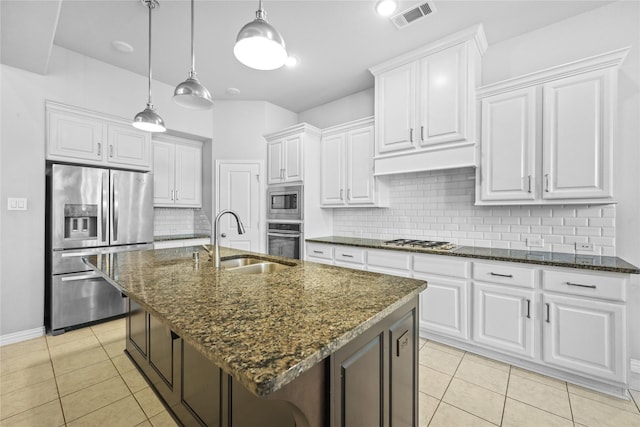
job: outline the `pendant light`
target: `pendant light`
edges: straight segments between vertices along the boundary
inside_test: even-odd
[[[240,62],[249,67],[260,70],[271,70],[279,68],[285,64],[288,55],[285,46],[284,40],[278,31],[266,21],[266,12],[262,7],[262,0],[259,0],[259,8],[256,12],[256,19],[243,27],[238,34],[234,49],[234,53],[236,57]]]
[[[190,68],[188,79],[179,84],[175,89],[173,99],[177,104],[183,107],[196,110],[202,110],[211,108],[213,104],[212,96],[208,90],[201,84],[197,78],[195,70],[194,39],[194,0],[191,0],[191,70]]]
[[[151,64],[152,52],[152,9],[159,7],[159,4],[157,0],[140,0],[149,8],[149,41],[148,64],[148,101],[144,110],[136,115],[132,124],[135,127],[142,130],[150,132],[162,132],[166,131],[164,120],[156,113],[155,108],[152,103],[151,92],[152,68]]]

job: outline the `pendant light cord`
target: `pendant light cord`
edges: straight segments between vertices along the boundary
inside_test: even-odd
[[[151,106],[152,104],[151,90],[152,70],[151,60],[152,58],[152,10],[154,7],[152,0],[147,0],[147,4],[149,11],[149,39],[148,43],[149,47],[148,52],[148,105]]]
[[[191,0],[191,73],[194,77],[195,75],[195,64],[194,43],[194,0]]]

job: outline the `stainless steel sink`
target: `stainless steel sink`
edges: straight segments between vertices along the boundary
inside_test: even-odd
[[[286,269],[294,265],[295,264],[290,265],[251,257],[240,257],[231,259],[223,260],[220,263],[221,267],[227,271],[240,274],[259,274],[270,273]]]

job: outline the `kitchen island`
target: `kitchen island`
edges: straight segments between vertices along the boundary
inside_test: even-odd
[[[222,248],[222,260],[249,257],[278,262],[288,267],[272,273],[242,274],[241,269],[214,269],[204,248],[191,247],[88,257],[88,262],[129,298],[126,351],[177,419],[185,425],[223,425],[227,426],[272,425],[293,426],[356,425],[417,425],[417,300],[426,282]],[[193,252],[199,252],[199,262],[194,261]]]

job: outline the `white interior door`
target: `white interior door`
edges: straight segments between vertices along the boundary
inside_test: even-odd
[[[216,185],[216,200],[217,212],[228,209],[235,211],[240,217],[244,225],[245,234],[239,236],[235,218],[228,214],[221,218],[219,230],[220,236],[225,235],[219,241],[221,246],[256,252],[264,252],[264,235],[261,218],[265,194],[261,181],[262,161],[243,161],[243,162],[219,160],[216,163],[217,174]]]

